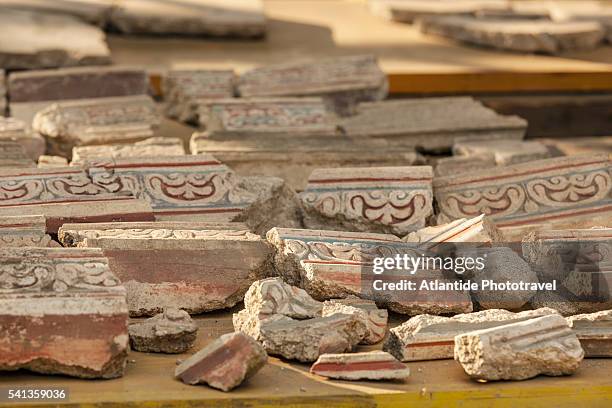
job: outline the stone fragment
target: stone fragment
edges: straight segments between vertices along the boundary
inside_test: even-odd
[[[22,145],[28,156],[31,160],[37,160],[37,158],[45,153],[46,147],[45,139],[41,136],[32,132],[28,125],[24,122],[13,117],[5,118],[0,115],[0,140],[12,140]]]
[[[210,155],[190,156],[102,159],[85,162],[89,173],[96,184],[113,193],[131,194],[151,203],[157,220],[164,221],[232,221],[245,222],[250,229],[258,233],[264,233],[275,225],[299,226],[301,217],[299,201],[295,193],[280,179],[268,177],[238,177],[226,166]]]
[[[131,316],[153,315],[169,307],[182,309],[192,314],[232,307],[242,300],[250,285],[255,281],[269,275],[271,271],[272,250],[261,237],[246,231],[189,231],[176,230],[170,235],[164,230],[154,230],[146,234],[124,230],[120,238],[111,237],[87,238],[78,245],[89,248],[101,248],[109,259],[110,266],[126,287],[128,307]]]
[[[279,316],[261,321],[259,331],[259,340],[268,354],[302,362],[314,362],[321,354],[334,353],[340,353],[352,351],[363,338],[365,334],[365,325],[356,315],[335,314],[330,316],[304,320],[295,320],[285,316]]]
[[[203,383],[223,391],[229,391],[257,373],[267,363],[267,354],[259,343],[243,333],[238,332],[223,335],[180,364],[175,371],[175,376],[185,383],[192,385]]]
[[[556,54],[567,51],[586,50],[592,49],[601,44],[606,34],[604,27],[596,21],[580,21],[558,22],[546,20],[489,18],[490,19],[480,19],[468,16],[446,16],[448,17],[427,18],[420,21],[420,26],[423,33],[443,36],[466,43],[505,50],[530,53],[539,53]]]
[[[152,221],[154,217],[151,207],[146,201],[134,199],[131,195],[109,193],[104,188],[93,183],[84,170],[78,167],[0,170],[0,216],[9,216],[44,215],[47,219],[47,232],[56,233],[62,224],[68,222],[140,221]]]
[[[362,56],[346,56],[307,62],[294,62],[256,68],[241,75],[238,86],[239,93],[242,97],[285,96],[321,96],[330,109],[343,116],[352,114],[359,102],[383,100],[386,96],[388,89],[386,74],[379,68],[377,58],[369,54]]]
[[[6,95],[7,97],[6,78],[5,71],[1,69],[0,70],[0,118],[1,118],[6,114],[7,106],[7,102]]]
[[[198,123],[198,113],[199,105],[219,99],[224,99],[233,98],[235,93],[234,89],[236,78],[234,71],[230,70],[171,70],[164,76],[162,84],[164,98],[166,105],[166,113],[169,117],[174,118],[187,123]]]
[[[527,125],[526,121],[516,116],[503,116],[469,97],[438,97],[364,103],[359,105],[355,116],[344,118],[340,123],[340,127],[349,137],[362,137],[383,138],[393,146],[407,146],[420,147],[426,150],[435,151],[449,150],[457,140],[521,140],[524,136]]]
[[[387,351],[401,361],[414,361],[444,359],[452,359],[454,351],[454,338],[459,335],[479,330],[492,328],[557,313],[554,309],[547,308],[533,310],[516,313],[501,309],[493,309],[470,313],[456,315],[452,317],[435,316],[424,314],[415,316],[395,328],[390,329],[388,337],[383,346],[383,350]]]
[[[549,315],[507,325],[465,333],[455,337],[455,358],[471,378],[488,381],[505,380],[524,380],[540,375],[557,376],[574,374],[584,356],[584,352],[575,334],[568,325],[564,318],[558,315]]]
[[[457,156],[480,157],[484,154],[493,154],[496,164],[502,166],[549,158],[551,154],[548,149],[547,146],[537,141],[501,140],[503,141],[471,141],[457,142],[453,147],[453,154]]]
[[[607,310],[589,314],[583,314],[566,317],[566,320],[578,338],[587,358],[612,357],[612,310]]]
[[[457,156],[447,157],[439,159],[435,162],[434,173],[435,177],[440,177],[466,173],[480,172],[496,166],[495,156],[492,154],[484,154],[482,155],[477,155],[467,157]]]
[[[122,0],[113,7],[110,19],[110,24],[122,33],[131,34],[181,35],[223,37],[256,38],[264,36],[266,32],[266,18],[261,0],[233,0],[229,2],[222,0],[204,0],[158,1],[153,3],[147,0]]]
[[[310,373],[334,379],[349,380],[402,380],[410,377],[410,370],[406,365],[398,361],[391,354],[381,351],[375,351],[371,352],[365,352],[345,354],[322,354],[310,369]]]
[[[372,298],[380,305],[394,312],[405,314],[431,313],[438,314],[468,312],[472,311],[472,304],[468,292],[458,289],[428,290],[430,284],[443,285],[454,285],[459,283],[458,279],[445,271],[435,269],[419,270],[412,274],[407,271],[388,271],[383,282],[373,271],[374,258],[401,257],[405,254],[409,257],[420,257],[424,254],[413,245],[405,243],[395,236],[382,234],[274,228],[267,233],[267,240],[277,249],[274,261],[276,271],[286,281],[304,289],[317,300],[325,300],[353,295],[365,298]],[[412,281],[417,290],[387,290],[378,285],[384,282],[397,284],[403,281]]]
[[[461,243],[490,244],[496,242],[504,242],[502,235],[488,218],[482,213],[480,216],[467,219],[466,218],[460,219],[441,225],[423,228],[407,235],[403,240],[406,242],[418,244],[420,248],[431,249],[450,243]]]
[[[408,23],[412,23],[421,18],[428,17],[433,17],[463,15],[472,15],[482,11],[505,11],[510,7],[510,3],[506,0],[369,0],[368,3],[370,10],[373,14],[380,16],[389,20]]]
[[[51,105],[37,113],[32,124],[33,129],[45,137],[49,144],[48,150],[64,156],[69,156],[74,146],[137,141],[154,136],[154,130],[159,124],[159,119],[154,102],[150,97],[142,95],[121,97],[88,99],[58,102]]]
[[[0,371],[13,371],[21,368],[45,374],[60,374],[84,378],[113,378],[123,376],[128,351],[127,312],[124,289],[108,267],[107,260],[100,250],[91,249],[7,248],[0,250],[0,257],[2,290],[0,294]]]
[[[90,99],[144,95],[148,94],[149,81],[147,73],[143,69],[111,66],[97,66],[95,67],[75,67],[46,70],[25,71],[12,73],[8,79],[8,86],[11,103],[11,115],[22,120],[30,124],[38,112],[59,101],[74,101],[84,99]]]
[[[28,11],[47,13],[70,15],[100,26],[104,25],[115,0],[55,0],[51,1],[45,0],[0,0],[0,7],[4,8],[9,7],[13,9],[30,10]]]
[[[305,190],[309,176],[315,169],[337,167],[368,167],[401,166],[423,164],[424,160],[412,147],[399,148],[389,146],[385,140],[376,140],[365,138],[333,137],[328,136],[301,138],[286,137],[263,140],[250,140],[239,137],[225,138],[225,140],[211,140],[206,133],[195,133],[192,137],[190,145],[192,154],[211,154],[229,166],[240,175],[258,175],[279,177],[284,179],[290,187],[297,191]]]
[[[215,140],[224,140],[237,137],[244,138],[263,137],[285,138],[289,137],[334,136],[336,131],[336,125],[332,117],[327,111],[323,102],[320,98],[270,98],[248,99],[236,98],[230,99],[216,100],[200,105],[198,112],[199,123],[206,128],[206,137]]]
[[[72,150],[72,163],[81,163],[90,160],[105,158],[151,157],[176,156],[184,155],[185,151],[183,143],[179,138],[161,137],[153,137],[147,139],[129,144],[118,144],[87,146],[75,146]]]
[[[304,223],[307,228],[389,233],[402,235],[425,226],[428,218],[433,214],[433,209],[431,184],[433,176],[431,166],[316,169],[310,176],[305,191],[300,195],[305,212]]]
[[[438,222],[443,223],[462,218],[474,217],[479,214],[487,214],[508,240],[520,240],[526,231],[538,225],[554,226],[556,228],[586,228],[599,225],[609,225],[612,215],[612,181],[610,173],[610,161],[607,154],[592,154],[548,159],[495,168],[486,173],[464,174],[435,178],[433,182],[434,193],[440,212]]]
[[[350,297],[343,299],[335,299],[324,302],[322,313],[323,318],[337,313],[350,314],[356,314],[364,323],[366,327],[366,333],[361,344],[375,344],[379,342],[384,338],[387,331],[388,312],[384,309],[378,309],[373,301],[362,299],[355,297]]]
[[[46,234],[46,221],[44,216],[8,216],[6,217],[0,217],[0,248],[11,247],[50,247],[54,246],[50,236]]]
[[[13,140],[4,140],[0,139],[0,168],[31,168],[36,166],[34,162],[27,155],[22,145]]]
[[[66,15],[49,14],[16,9],[4,8],[0,14],[0,25],[3,29],[3,34],[0,40],[0,66],[6,69],[14,70],[19,69],[36,69],[83,65],[103,65],[111,62],[109,49],[105,40],[105,35],[99,28],[85,23],[74,17]]]
[[[66,158],[59,156],[45,155],[41,155],[38,159],[38,163],[37,168],[45,168],[64,167],[68,166],[68,161]]]
[[[183,353],[192,347],[195,342],[198,328],[187,312],[177,309],[166,309],[161,313],[156,315],[142,322],[134,323],[129,324],[128,330],[130,339],[130,345],[132,349],[140,352],[173,353]]]

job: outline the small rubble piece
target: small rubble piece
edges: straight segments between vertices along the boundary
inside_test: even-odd
[[[353,231],[378,232],[402,235],[425,226],[428,218],[433,214],[433,195],[431,187],[433,175],[431,166],[400,167],[316,169],[310,176],[305,191],[300,195],[305,212],[304,225],[310,229],[333,229]]]
[[[0,115],[0,141],[9,140],[14,141],[22,145],[26,153],[31,160],[36,160],[41,155],[43,155],[46,149],[46,144],[45,139],[41,136],[32,132],[26,123],[13,117],[5,118]]]
[[[405,242],[419,244],[419,248],[432,249],[447,243],[465,243],[488,244],[496,242],[503,242],[503,238],[501,234],[485,214],[469,219],[463,218],[441,225],[423,228],[409,234],[403,239]]]
[[[75,146],[72,150],[72,163],[81,163],[90,160],[104,158],[150,157],[177,156],[184,155],[185,151],[183,143],[179,138],[163,137],[155,137],[128,144],[117,144],[89,146]]]
[[[585,228],[601,225],[609,225],[612,221],[612,180],[609,171],[611,163],[607,154],[591,154],[548,159],[495,168],[485,173],[471,173],[435,178],[433,182],[434,194],[441,214],[438,218],[439,224],[462,218],[472,217],[476,214],[487,214],[507,239],[512,241],[522,239],[524,233],[535,226],[544,224],[560,228]]]
[[[528,122],[516,116],[503,116],[470,97],[439,97],[363,103],[359,105],[355,116],[344,118],[339,125],[348,137],[377,138],[385,139],[393,146],[407,146],[420,147],[429,151],[448,151],[457,140],[523,140]]]
[[[457,156],[478,157],[488,154],[493,154],[496,164],[502,166],[549,158],[551,155],[546,145],[536,141],[501,140],[499,141],[473,141],[457,142],[453,147],[453,154]]]
[[[607,310],[589,314],[583,314],[566,317],[566,320],[578,338],[585,353],[585,358],[596,358],[603,357],[608,358],[612,357],[612,310]]]
[[[0,371],[13,371],[21,368],[45,374],[60,374],[83,378],[112,378],[121,377],[125,368],[128,350],[127,311],[124,288],[110,270],[102,251],[93,249],[7,248],[0,250],[0,257],[2,290],[0,294],[0,331],[2,338],[0,345]]]
[[[310,373],[334,379],[349,380],[402,380],[410,377],[410,370],[406,365],[398,361],[391,355],[383,351],[375,351],[371,352],[365,352],[345,354],[322,354],[310,369]]]
[[[221,140],[238,137],[242,138],[265,137],[283,138],[290,137],[334,136],[336,132],[336,126],[331,115],[327,111],[323,102],[320,98],[277,98],[243,99],[238,98],[212,101],[199,106],[198,115],[200,125],[205,126],[207,137],[214,140]]]
[[[360,344],[375,344],[381,341],[385,336],[387,330],[388,316],[387,310],[377,308],[375,302],[351,296],[344,299],[334,299],[329,301],[325,301],[323,305],[322,316],[324,317],[332,315],[336,313],[351,314],[355,314],[365,323],[366,329],[366,333]]]
[[[0,170],[0,216],[15,216],[38,215],[47,216],[47,233],[56,233],[62,224],[68,222],[141,221],[154,221],[152,208],[146,201],[134,199],[131,195],[109,193],[104,188],[93,183],[84,170],[78,167]]]
[[[0,14],[0,25],[4,31],[0,43],[0,66],[8,70],[27,69],[36,69],[83,65],[102,65],[111,63],[110,52],[105,40],[105,34],[97,27],[87,24],[72,16],[42,13],[4,8]]]
[[[562,314],[567,316],[581,313],[591,313],[612,308],[612,301],[610,297],[610,286],[612,282],[609,277],[612,270],[612,228],[602,228],[555,230],[542,230],[530,233],[523,238],[522,247],[523,257],[528,261],[533,270],[537,271],[540,281],[547,282],[554,282],[556,286],[555,290],[540,292],[532,299],[531,304],[538,306],[547,306],[557,309]]]
[[[226,392],[238,386],[246,380],[256,374],[267,362],[267,355],[264,349],[259,343],[243,333],[237,332],[223,335],[181,363],[175,370],[175,376],[185,383],[192,385],[203,383]]]
[[[123,33],[134,34],[179,35],[223,37],[256,38],[264,37],[266,31],[266,19],[262,0],[233,0],[229,3],[225,0],[201,0],[159,1],[152,3],[148,0],[121,0],[112,10],[110,17],[110,25]]]
[[[15,141],[11,140],[4,140],[0,139],[0,168],[31,168],[37,166],[27,155],[22,145]]]
[[[323,304],[315,300],[302,289],[286,284],[281,278],[275,277],[255,281],[251,286],[244,297],[245,309],[259,318],[276,314],[280,314],[295,319],[306,319],[320,316]]]
[[[38,159],[38,163],[37,168],[42,168],[67,167],[69,163],[67,159],[63,157],[59,156],[45,155],[41,155]]]
[[[256,68],[241,75],[238,87],[239,92],[242,97],[252,97],[321,96],[330,110],[342,116],[352,114],[357,104],[361,102],[382,100],[387,96],[388,86],[386,75],[379,66],[376,57],[369,55],[362,56],[346,56],[326,59],[309,62],[287,63],[278,65]]]
[[[592,49],[601,44],[606,34],[604,27],[596,21],[575,21],[561,22],[527,19],[523,20],[498,18],[480,19],[468,16],[447,16],[449,17],[429,18],[420,21],[420,28],[423,33],[443,36],[462,42],[504,50],[531,53],[537,53],[558,54],[565,51],[586,50]]]
[[[164,100],[166,104],[166,113],[170,118],[174,118],[187,123],[198,123],[198,106],[204,103],[208,103],[212,100],[233,98],[236,95],[234,90],[236,78],[234,71],[230,70],[170,70],[163,78],[162,86],[163,90]]]
[[[15,72],[8,77],[8,86],[11,105],[11,115],[22,120],[27,123],[31,123],[37,112],[58,101],[62,101],[143,95],[148,93],[149,80],[146,71],[142,69],[108,66],[98,66],[94,67],[76,67],[46,70]]]
[[[177,309],[168,308],[161,313],[154,316],[142,322],[130,324],[128,328],[131,348],[136,351],[175,354],[184,352],[191,348],[195,342],[198,328],[187,312]]]
[[[453,359],[454,340],[455,336],[470,332],[523,321],[551,314],[558,314],[554,309],[546,308],[533,310],[516,313],[501,309],[493,309],[470,313],[456,315],[452,317],[435,316],[426,314],[414,316],[402,324],[389,330],[389,335],[383,346],[383,350],[387,351],[401,361],[414,361],[444,359]]]
[[[297,195],[287,187],[282,179],[267,177],[238,177],[226,166],[210,155],[187,156],[101,159],[86,162],[89,174],[95,183],[110,192],[115,193],[131,194],[151,203],[157,221],[177,221],[228,222],[232,221],[245,222],[252,231],[262,234],[274,225],[289,226],[299,226],[301,218],[300,205]]]
[[[429,17],[433,17],[463,15],[473,15],[478,12],[487,11],[505,11],[511,6],[507,0],[368,0],[370,10],[374,14],[393,21],[408,23],[413,23],[420,18]]]
[[[125,285],[130,316],[149,316],[159,313],[166,308],[178,308],[194,314],[232,307],[242,300],[250,285],[255,281],[269,275],[273,251],[261,237],[244,230],[221,231],[217,230],[174,230],[169,234],[169,228],[140,231],[123,230],[97,234],[99,238],[87,238],[77,245],[82,247],[103,249],[113,270]],[[66,231],[61,236],[66,238]]]
[[[366,138],[334,137],[323,136],[319,137],[295,138],[290,135],[286,138],[246,139],[239,136],[222,140],[210,140],[206,133],[194,133],[191,139],[190,147],[193,154],[210,154],[217,158],[241,175],[250,175],[271,176],[283,178],[291,188],[297,191],[305,190],[309,175],[316,169],[338,167],[368,167],[401,166],[424,164],[424,159],[411,147],[390,147],[386,141]]]
[[[154,130],[159,124],[159,119],[154,102],[150,97],[142,95],[121,97],[88,99],[72,101],[61,101],[53,104],[37,113],[32,124],[33,129],[46,138],[49,145],[48,151],[64,156],[69,156],[74,146],[111,143],[124,143],[141,140],[154,136]]]
[[[46,234],[46,221],[44,216],[9,216],[7,217],[0,217],[0,248],[13,247],[51,247],[53,244],[50,236]]]
[[[435,162],[434,173],[435,177],[440,177],[478,171],[487,170],[497,165],[494,154],[484,154],[482,155],[477,155],[466,157],[458,156],[446,157],[439,159]]]
[[[455,360],[459,362],[467,374],[473,379],[489,381],[504,380],[524,380],[540,375],[554,376],[571,375],[576,371],[584,356],[584,352],[576,335],[568,325],[564,318],[558,315],[549,315],[507,325],[465,333],[455,337]]]
[[[296,320],[280,315],[260,321],[258,341],[259,339],[268,354],[280,356],[292,360],[297,360],[301,362],[314,362],[321,354],[332,353],[342,353],[352,351],[363,338],[366,331],[364,323],[357,316],[338,313],[330,316],[304,320]]]
[[[276,255],[274,260],[276,271],[286,281],[304,289],[317,300],[327,300],[337,298],[344,298],[350,295],[368,298],[372,297],[380,305],[394,312],[405,314],[433,313],[438,314],[472,312],[472,304],[467,291],[456,289],[427,290],[430,284],[449,286],[460,282],[457,278],[439,270],[431,269],[410,274],[405,271],[389,271],[385,276],[386,282],[392,283],[412,281],[418,290],[386,290],[380,287],[375,290],[374,281],[380,279],[373,272],[373,259],[379,257],[393,257],[400,256],[419,257],[423,255],[422,251],[417,251],[414,245],[405,243],[395,236],[380,234],[296,229],[274,228],[267,233],[267,239],[276,249]]]

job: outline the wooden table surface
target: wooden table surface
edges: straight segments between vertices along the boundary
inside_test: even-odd
[[[389,74],[391,91],[395,93],[446,93],[572,91],[612,91],[612,47],[606,46],[589,51],[565,53],[561,56],[529,55],[504,52],[462,45],[444,39],[420,34],[417,29],[409,25],[387,21],[370,13],[364,1],[354,0],[265,0],[266,12],[269,18],[269,35],[265,41],[243,41],[178,38],[110,36],[109,40],[114,61],[121,64],[143,65],[158,73],[169,68],[232,68],[240,72],[256,66],[313,58],[343,55],[372,53],[379,56],[382,68]]]
[[[336,407],[405,407],[409,406],[432,407],[562,407],[574,408],[589,406],[612,407],[612,360],[598,359],[584,360],[576,375],[561,378],[539,377],[528,381],[479,383],[469,379],[458,364],[452,360],[407,363],[411,370],[411,376],[406,382],[332,381],[308,373],[309,365],[290,363],[270,356],[268,364],[252,378],[228,394],[203,385],[188,386],[173,378],[177,359],[183,359],[220,335],[232,331],[231,316],[227,311],[207,314],[196,319],[200,327],[196,344],[192,351],[182,355],[168,355],[131,352],[125,377],[111,380],[82,380],[64,377],[36,375],[25,372],[0,373],[0,389],[11,387],[65,387],[69,389],[70,399],[65,406],[92,407],[126,406],[135,407],[229,407],[315,406]],[[45,406],[45,404],[15,404],[14,406]],[[379,346],[362,347],[363,351],[379,348]],[[395,316],[394,325],[400,321]]]

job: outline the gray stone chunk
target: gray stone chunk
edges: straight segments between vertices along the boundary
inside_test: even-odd
[[[145,352],[168,353],[182,353],[191,348],[196,338],[198,328],[186,311],[169,308],[160,313],[142,322],[135,323],[131,323],[128,328],[131,348],[137,351]]]
[[[566,318],[568,323],[577,336],[579,340],[587,358],[612,357],[612,310],[606,310],[594,313],[575,315]]]
[[[325,301],[323,305],[322,316],[325,317],[338,313],[349,314],[355,314],[363,321],[366,327],[366,333],[360,344],[375,344],[381,341],[385,336],[387,329],[388,313],[386,309],[378,309],[374,301],[367,300],[354,297],[349,297],[344,299],[336,299]]]
[[[268,278],[254,282],[245,295],[244,301],[246,310],[251,314],[261,319],[274,314],[279,314],[296,319],[302,319],[313,318],[319,316],[323,307],[322,303],[315,300],[302,289],[286,284],[281,278],[276,277],[272,278]]]
[[[510,5],[507,0],[369,0],[368,3],[371,12],[389,20],[408,23],[412,23],[419,18],[428,17],[455,15],[472,15],[478,12],[485,11],[505,11]]]

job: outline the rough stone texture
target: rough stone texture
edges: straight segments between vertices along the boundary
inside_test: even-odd
[[[142,140],[153,136],[154,129],[159,125],[159,120],[153,100],[146,95],[120,97],[88,99],[69,101],[61,101],[51,105],[37,113],[32,124],[33,129],[48,139],[50,152],[69,157],[74,146],[127,142]]]
[[[368,55],[364,56],[347,56],[324,59],[308,62],[294,62],[258,68],[245,72],[240,78],[238,88],[240,95],[244,97],[283,96],[320,96],[324,98],[326,104],[330,109],[341,115],[348,115],[353,113],[357,104],[366,101],[376,101],[384,99],[387,95],[388,85],[386,75],[379,67],[376,57]]]
[[[611,283],[609,275],[612,270],[612,229],[603,227],[590,229],[544,230],[533,232],[525,236],[522,245],[523,256],[530,264],[533,270],[537,271],[540,280],[547,282],[557,281],[557,290],[539,293],[531,301],[532,305],[553,307],[558,310],[564,315],[571,315],[581,313],[590,313],[612,308],[612,301],[610,297],[610,287]]]
[[[501,380],[524,380],[540,375],[556,376],[569,375],[575,372],[585,355],[575,334],[570,328],[564,318],[558,315],[550,315],[507,325],[465,333],[455,337],[455,360],[461,364],[467,374],[474,379],[490,381]]]
[[[586,50],[592,49],[600,45],[605,37],[606,32],[602,25],[596,21],[556,22],[552,21],[527,19],[523,20],[497,18],[483,19],[467,16],[450,16],[435,18],[427,18],[420,21],[420,26],[423,33],[443,36],[462,42],[505,50],[532,53],[541,53],[556,54],[567,51]]]
[[[313,362],[322,354],[331,353],[340,353],[352,351],[363,338],[365,334],[365,325],[356,315],[335,314],[331,316],[304,320],[295,320],[285,316],[276,316],[270,319],[266,319],[260,322],[258,339],[266,350],[268,354],[280,356],[292,360],[297,360],[301,362]]]
[[[261,234],[276,225],[283,226],[299,226],[301,222],[300,202],[295,193],[280,179],[268,177],[238,177],[226,166],[210,155],[199,156],[187,156],[107,159],[89,161],[85,163],[89,170],[89,174],[96,184],[110,192],[130,194],[151,203],[157,220],[166,221],[236,221],[246,223],[251,230]]]
[[[402,380],[410,377],[410,371],[408,367],[395,359],[394,357],[387,353],[382,351],[375,351],[371,352],[366,352],[346,354],[322,354],[312,366],[310,370],[311,373],[330,378],[346,380]]]
[[[414,291],[388,290],[374,291],[373,285],[378,275],[372,274],[373,259],[377,257],[413,256],[420,257],[423,251],[417,251],[414,245],[406,244],[393,235],[329,231],[274,228],[267,233],[267,239],[276,248],[275,269],[284,280],[303,288],[317,300],[344,298],[350,295],[368,298],[372,297],[378,304],[392,311],[405,314],[433,313],[431,314],[472,312],[472,303],[467,292],[459,290],[446,290],[432,291],[423,289]],[[412,275],[404,271],[389,271],[385,276],[385,282],[413,281],[418,289],[423,281],[450,284],[458,282],[457,278],[441,271],[429,269]]]
[[[41,155],[45,153],[46,147],[46,143],[44,138],[37,134],[34,134],[26,123],[18,119],[10,117],[9,118],[5,118],[0,115],[0,140],[12,140],[22,145],[31,160],[36,160]]]
[[[164,99],[166,106],[166,113],[169,117],[174,118],[187,123],[198,123],[198,115],[199,105],[205,103],[218,99],[225,99],[234,97],[235,93],[234,89],[236,80],[236,76],[233,70],[171,70],[164,75],[162,84]]]
[[[181,0],[181,2],[156,0],[122,0],[113,8],[110,18],[110,24],[121,32],[128,34],[145,34],[168,35],[173,34],[199,36],[257,38],[264,36],[266,32],[266,19],[264,11],[262,0],[233,0],[229,2],[222,0]]]
[[[505,140],[501,141],[475,141],[457,142],[453,147],[453,154],[458,156],[477,157],[488,154],[493,154],[496,164],[502,166],[549,158],[551,154],[545,145],[537,141],[526,141]]]
[[[3,34],[0,40],[0,66],[6,69],[36,69],[83,65],[101,65],[110,63],[110,51],[105,40],[105,34],[97,27],[87,24],[72,16],[33,12],[25,10],[3,9],[0,15],[0,25],[3,29]]]
[[[583,314],[566,317],[566,320],[578,338],[585,353],[585,357],[592,358],[604,357],[608,358],[612,357],[612,310],[607,310],[589,314]]]
[[[234,222],[230,223],[214,222],[203,223],[199,222],[168,222],[157,221],[153,222],[122,222],[100,223],[66,223],[58,230],[58,238],[63,245],[69,247],[77,247],[82,246],[85,239],[110,238],[166,238],[191,239],[213,237],[218,233],[214,231],[242,231],[249,230],[245,224]]]
[[[273,137],[277,138],[323,136],[334,136],[336,132],[336,126],[333,116],[328,113],[321,98],[265,98],[249,99],[235,98],[231,99],[216,100],[200,105],[198,111],[199,124],[206,128],[206,137],[215,140],[224,140],[238,137],[243,138],[258,138]]]
[[[181,139],[168,137],[152,137],[144,140],[129,144],[118,144],[91,146],[75,146],[72,150],[72,163],[80,163],[89,160],[104,158],[150,157],[177,156],[184,155],[185,151]]]
[[[195,341],[198,328],[187,312],[182,310],[169,308],[147,320],[141,322],[129,324],[128,329],[130,340],[130,345],[133,350],[144,352],[171,353],[183,353],[192,347]]]
[[[310,175],[307,186],[301,197],[305,213],[304,223],[307,228],[390,233],[402,235],[425,226],[429,217],[433,214],[433,195],[431,187],[433,174],[431,166],[317,169]]]
[[[375,302],[352,296],[344,299],[335,299],[324,302],[322,313],[323,318],[337,313],[350,314],[356,314],[364,323],[366,327],[366,333],[360,344],[375,344],[379,342],[384,338],[387,331],[388,312],[384,309],[377,309]]]
[[[0,70],[0,118],[1,118],[6,114],[7,106],[6,93],[7,95],[6,82],[6,78],[5,71],[1,69]]]
[[[423,228],[409,234],[403,238],[404,242],[419,244],[420,248],[432,249],[450,243],[461,243],[490,244],[496,242],[505,242],[502,235],[484,213],[476,217],[459,219],[442,225]]]
[[[65,167],[69,164],[67,159],[63,157],[59,156],[45,155],[41,155],[38,159],[37,168],[46,168]]]
[[[243,299],[245,293],[253,282],[270,274],[273,251],[261,237],[246,231],[177,231],[170,235],[164,230],[153,230],[145,234],[138,232],[131,234],[129,230],[122,230],[121,238],[111,237],[87,238],[78,245],[84,247],[102,248],[109,259],[110,266],[126,287],[128,307],[131,316],[153,315],[168,307],[180,308],[192,314],[232,307]]]
[[[60,374],[84,378],[113,378],[123,376],[128,351],[127,310],[124,289],[108,267],[107,260],[99,250],[54,249],[44,248],[8,248],[0,250],[2,291],[0,298],[0,371],[11,371],[23,368],[45,374]]]
[[[491,328],[527,320],[546,315],[557,314],[555,310],[547,308],[533,310],[516,313],[501,309],[493,309],[464,314],[460,314],[450,317],[435,316],[426,314],[414,316],[402,324],[389,330],[389,335],[383,346],[383,350],[387,351],[401,361],[414,361],[444,359],[453,359],[455,336],[478,330]]]
[[[239,332],[226,334],[211,343],[179,365],[175,371],[175,376],[185,383],[193,385],[203,383],[223,391],[229,391],[257,373],[267,363],[267,354],[260,344],[245,334]]]
[[[415,152],[413,147],[399,148],[389,146],[385,140],[375,140],[367,138],[332,137],[324,136],[320,137],[294,138],[290,135],[286,138],[277,138],[265,140],[250,140],[239,137],[228,138],[224,140],[210,140],[205,133],[195,133],[192,137],[190,146],[193,154],[209,153],[228,165],[240,175],[263,175],[283,178],[290,187],[299,192],[306,187],[309,175],[316,169],[334,167],[371,167],[415,165],[424,163],[423,157]]]
[[[486,154],[482,155],[466,157],[456,156],[439,159],[435,162],[434,175],[438,177],[454,175],[464,173],[485,171],[497,165],[494,154]]]
[[[369,0],[368,3],[371,12],[389,20],[408,23],[412,23],[421,18],[426,17],[434,17],[454,15],[472,15],[478,12],[485,11],[505,11],[510,5],[507,0]]]
[[[50,236],[46,234],[46,221],[44,216],[8,216],[6,217],[0,217],[0,248],[11,247],[50,247],[54,246],[54,242],[52,241]]]
[[[449,150],[457,140],[505,140],[510,139],[521,140],[524,136],[527,125],[526,121],[516,116],[506,116],[500,115],[469,97],[442,97],[438,98],[424,98],[364,103],[358,106],[356,115],[342,120],[339,125],[348,136],[365,138],[370,137],[386,139],[393,146],[415,146],[431,151]]]
[[[0,216],[8,216],[43,215],[47,217],[47,232],[56,233],[62,224],[68,222],[140,221],[152,221],[154,217],[151,207],[146,201],[136,199],[126,194],[111,194],[103,188],[93,183],[84,170],[78,167],[66,167],[62,168],[0,170]]]
[[[55,0],[51,1],[45,0],[0,0],[0,7],[9,7],[15,9],[28,10],[36,12],[40,12],[60,14],[68,14],[99,26],[103,26],[110,12],[111,7],[116,0]]]
[[[487,214],[508,240],[520,240],[527,229],[539,226],[553,226],[557,228],[586,228],[599,225],[609,225],[612,217],[612,181],[608,154],[590,154],[548,159],[501,167],[492,169],[486,173],[466,174],[435,178],[433,182],[434,194],[441,214],[437,222],[442,223],[479,214]]]
[[[0,168],[31,168],[37,166],[27,155],[22,145],[15,141],[11,140],[0,140]]]

